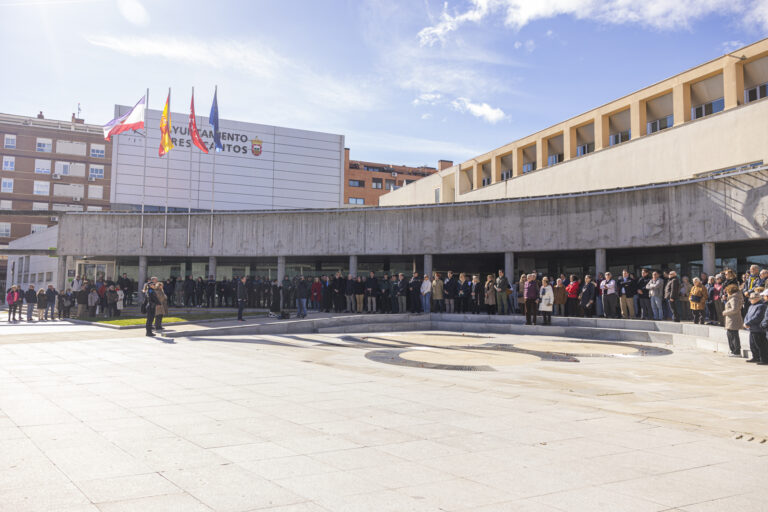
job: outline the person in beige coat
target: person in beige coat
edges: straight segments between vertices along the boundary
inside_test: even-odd
[[[741,357],[741,349],[740,344],[739,331],[743,325],[743,320],[741,314],[743,303],[743,295],[740,293],[739,288],[736,284],[730,284],[725,288],[724,293],[726,294],[727,300],[722,314],[724,319],[731,356],[737,357]]]
[[[434,278],[432,282],[432,299],[435,304],[433,311],[438,313],[444,311],[444,283],[439,273],[435,273]]]
[[[155,317],[155,331],[163,331],[162,321],[164,316],[168,315],[168,298],[164,292],[163,283],[158,280],[154,288],[159,304],[156,308]]]

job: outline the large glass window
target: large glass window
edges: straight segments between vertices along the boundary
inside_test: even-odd
[[[553,154],[548,156],[548,166],[550,166],[554,165],[563,161],[563,154]]]
[[[350,187],[364,187],[365,185],[365,181],[363,180],[354,180],[350,179],[348,182]]]
[[[658,119],[647,123],[647,134],[651,134],[671,127],[673,126],[673,115],[670,115],[663,118]]]
[[[512,170],[501,171],[501,180],[505,181],[511,178],[512,176]]]
[[[42,202],[33,202],[33,208],[31,208],[35,211],[45,211],[49,210],[48,203]]]
[[[15,170],[15,157],[11,156],[3,156],[2,163],[2,170],[7,171],[11,171]]]
[[[373,178],[372,181],[372,188],[375,189],[382,189],[383,187],[383,180],[380,178]]]
[[[762,84],[752,88],[744,91],[745,103],[747,103],[761,99],[768,96],[768,84]]]
[[[592,142],[577,146],[577,156],[583,156],[589,153],[594,152],[594,144],[595,143]]]
[[[12,193],[13,191],[13,179],[7,178],[3,178],[0,182],[0,192],[5,193]]]
[[[691,115],[692,119],[698,119],[724,110],[724,98],[719,98],[719,99],[692,108],[692,113]]]
[[[39,152],[48,152],[48,153],[52,152],[52,139],[41,138],[37,138],[36,143],[36,151]]]
[[[10,200],[0,200],[0,210],[11,210],[12,208],[12,201]]]
[[[9,149],[16,149],[16,135],[14,134],[5,134],[4,137],[4,148]]]
[[[70,162],[66,162],[56,161],[55,164],[55,174],[66,176],[70,175],[71,166]]]
[[[522,170],[523,174],[531,172],[535,170],[536,168],[536,163],[534,162],[524,163]]]
[[[395,180],[391,180],[387,179],[389,180],[385,180],[385,188],[388,190],[395,190],[396,186],[396,182]]]
[[[364,203],[364,199],[362,198],[356,198],[350,197],[349,200],[349,204],[358,205],[363,205]]]
[[[100,158],[104,158],[105,156],[105,147],[104,145],[96,144],[91,144],[90,155],[91,157]]]
[[[35,173],[40,174],[51,174],[51,160],[35,159]]]
[[[89,170],[89,177],[96,179],[103,179],[104,177],[104,166],[102,165],[90,165]]]
[[[34,181],[34,185],[33,192],[34,195],[50,195],[50,182],[44,181]]]
[[[620,132],[610,135],[609,142],[610,146],[616,145],[630,140],[630,130]]]
[[[11,224],[7,222],[0,222],[0,237],[7,238],[11,236]]]

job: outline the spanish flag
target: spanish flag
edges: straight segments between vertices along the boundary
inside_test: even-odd
[[[174,146],[171,140],[171,126],[170,103],[170,87],[168,95],[162,114],[160,122],[161,139],[159,149],[159,156],[161,157],[169,152]]]

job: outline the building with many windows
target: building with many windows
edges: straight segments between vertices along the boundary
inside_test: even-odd
[[[409,184],[453,165],[452,161],[442,160],[438,161],[438,168],[434,168],[425,166],[417,167],[376,163],[349,159],[350,148],[345,148],[345,164],[344,203],[348,205],[378,205],[380,196]]]
[[[742,48],[579,115],[482,154],[383,196],[379,204],[394,205],[460,202],[574,193],[669,182],[724,170],[768,162],[768,130],[764,129],[768,104],[762,100],[768,93],[768,38]]]

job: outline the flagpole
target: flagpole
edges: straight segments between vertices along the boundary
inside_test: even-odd
[[[143,158],[142,189],[141,219],[140,238],[140,248],[143,248],[144,244],[144,224],[145,202],[146,164],[147,166],[147,142],[149,133],[148,130],[148,108],[149,88],[146,89],[145,101],[144,124],[145,130]]]
[[[187,244],[188,249],[191,244],[191,204],[192,194],[191,190],[192,186],[192,143],[189,150],[189,174],[188,197],[188,223]],[[192,96],[191,105],[194,109],[194,85],[192,88]],[[188,126],[188,135],[192,141],[192,135],[190,130]]]
[[[166,158],[166,174],[165,197],[165,211],[164,234],[164,247],[167,247],[167,235],[168,213],[168,199],[169,177],[169,173],[170,151],[168,151],[165,156]],[[171,106],[170,96],[171,94],[171,89],[169,86],[168,101],[167,100],[168,108],[168,133],[170,138],[170,130]]]
[[[212,169],[212,189],[211,204],[210,227],[210,247],[213,247],[213,227],[214,217],[215,195],[215,170],[216,154],[218,151],[214,140],[214,151]],[[217,84],[215,87],[215,98],[217,98]],[[218,110],[218,104],[217,106],[217,112]]]

